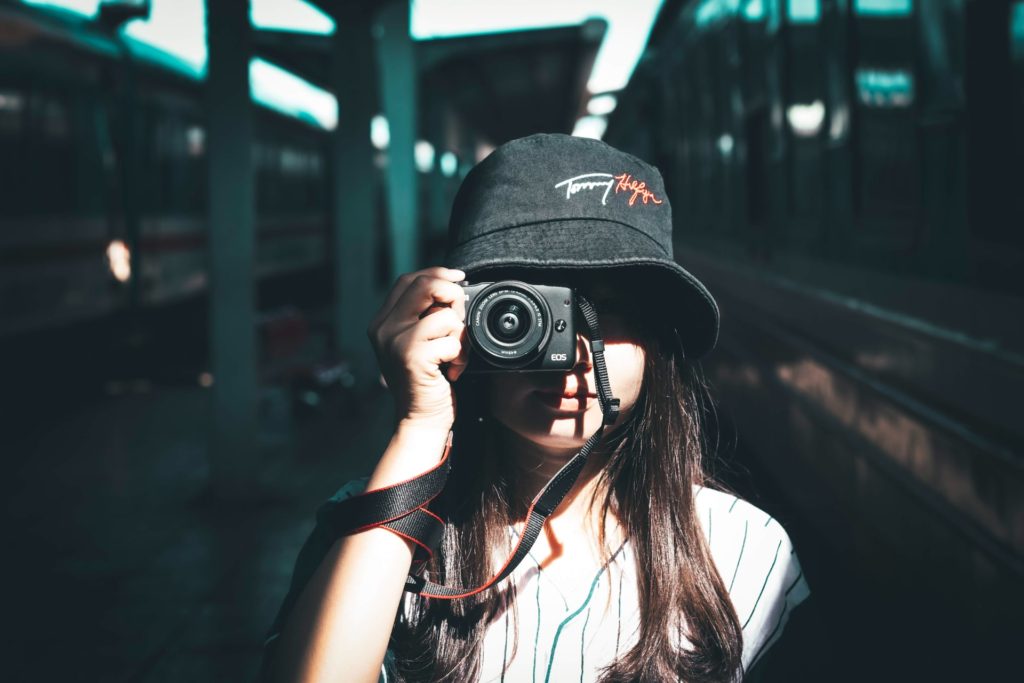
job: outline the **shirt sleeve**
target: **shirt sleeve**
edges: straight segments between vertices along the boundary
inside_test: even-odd
[[[744,636],[743,662],[745,671],[750,671],[780,637],[793,610],[811,594],[794,548],[786,531],[775,519],[767,515],[761,532],[744,558],[742,573],[742,589],[737,585],[737,610]]]
[[[304,543],[296,559],[289,588],[264,641],[259,681],[268,681],[269,663],[274,655],[278,638],[285,622],[300,594],[336,540],[336,534],[322,523],[318,514],[318,521],[311,533]],[[365,490],[368,478],[364,477],[347,482],[319,509],[359,494]],[[393,656],[389,649],[386,654],[379,682],[387,683],[388,679],[386,669]]]

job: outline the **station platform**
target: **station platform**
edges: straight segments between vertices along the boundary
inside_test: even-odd
[[[307,414],[289,418],[285,398],[271,390],[264,394],[260,447],[251,460],[259,475],[251,501],[227,503],[210,494],[206,433],[212,393],[199,386],[166,386],[139,381],[113,383],[104,398],[61,410],[43,426],[34,426],[3,446],[10,475],[5,481],[5,560],[3,566],[9,634],[3,641],[7,654],[0,678],[5,681],[122,681],[135,683],[253,681],[258,672],[263,639],[286,592],[299,549],[313,527],[315,509],[347,480],[369,473],[391,436],[391,397],[379,386],[363,398],[359,412],[347,412],[337,396]],[[726,458],[743,494],[786,523],[812,587],[812,599],[793,615],[782,638],[749,681],[962,680],[967,665],[959,654],[999,650],[974,642],[981,637],[943,626],[940,602],[928,608],[860,576],[773,487],[770,473],[758,470],[741,449]],[[979,670],[1003,670],[992,654],[972,666]]]
[[[209,494],[206,432],[211,392],[200,387],[155,387],[141,383],[114,386],[106,398],[69,410],[5,448],[11,478],[6,478],[6,573],[8,637],[4,681],[135,681],[140,683],[254,680],[258,669],[263,638],[285,594],[297,552],[313,526],[315,507],[348,479],[368,473],[390,438],[391,400],[383,389],[373,392],[358,415],[344,417],[339,407],[326,402],[317,413],[295,422],[274,414],[265,420],[253,466],[260,468],[259,489],[248,503],[224,503]],[[265,404],[273,412],[273,395]]]

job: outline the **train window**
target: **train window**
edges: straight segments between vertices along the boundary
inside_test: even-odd
[[[21,129],[23,114],[25,107],[25,97],[23,93],[15,90],[0,90],[0,134],[10,135],[19,133]]]
[[[152,216],[178,216],[200,213],[205,208],[206,182],[205,157],[205,132],[199,122],[201,114],[187,105],[183,106],[173,98],[160,96],[154,92],[137,106],[133,115],[138,133],[137,139],[145,142],[135,153],[138,166],[146,171],[133,181],[139,186],[139,208],[144,214]]]
[[[24,193],[21,189],[23,185],[22,157],[21,150],[25,147],[22,132],[25,117],[26,97],[24,93],[12,88],[0,89],[0,200],[7,211],[15,212],[24,200]]]
[[[968,225],[972,240],[973,271],[982,283],[1000,288],[1009,287],[1024,292],[1019,276],[1019,265],[1024,245],[1024,235],[1020,228],[1024,220],[1024,207],[1019,192],[1024,174],[1021,168],[1021,62],[1013,58],[1014,33],[1020,25],[1021,2],[1011,3],[966,3],[964,8],[966,48],[964,83],[966,95]]]
[[[788,20],[792,23],[813,23],[818,21],[820,17],[820,0],[788,0]]]
[[[43,136],[54,140],[67,138],[69,134],[69,117],[66,103],[54,97],[40,97],[39,102],[39,108],[38,113],[40,125],[40,130]]]
[[[29,214],[65,214],[72,210],[75,198],[76,148],[70,132],[71,121],[67,96],[50,91],[35,90],[29,93],[27,104],[28,122],[25,139],[26,156],[18,161],[25,176],[22,208]]]
[[[863,16],[877,16],[881,17],[904,16],[909,16],[913,11],[913,4],[912,0],[854,0],[854,12]]]
[[[202,157],[205,153],[205,129],[199,125],[190,125],[185,131],[188,153],[189,157]]]
[[[854,12],[851,37],[855,60],[850,74],[854,107],[852,124],[856,129],[853,173],[858,226],[853,239],[859,243],[865,256],[878,263],[909,254],[920,242],[922,189],[921,144],[919,133],[919,42],[915,25],[901,10],[902,5],[881,0],[863,0],[853,6]]]
[[[913,74],[904,69],[875,69],[866,68],[855,71],[855,79],[858,98],[863,105],[870,107],[907,107],[912,104],[914,97],[914,83]]]
[[[861,225],[860,238],[883,250],[906,248],[912,243],[916,229],[915,218],[919,199],[915,118],[910,106],[914,99],[914,74],[902,68],[860,68],[854,74],[857,101],[860,105],[859,174]]]

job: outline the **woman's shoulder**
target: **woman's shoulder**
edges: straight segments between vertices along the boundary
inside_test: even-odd
[[[787,531],[774,517],[751,503],[731,493],[697,485],[695,489],[696,509],[714,560],[736,610],[744,635],[744,664],[749,669],[780,635],[790,614],[810,593],[798,556]]]
[[[369,477],[363,476],[346,482],[326,501],[318,507],[316,515],[317,522],[302,546],[295,562],[288,590],[265,638],[262,668],[260,681],[265,680],[269,660],[272,656],[285,621],[295,604],[302,590],[309,581],[337,538],[337,534],[327,519],[331,506],[366,491]],[[382,667],[382,672],[379,681],[386,683],[387,660]]]
[[[781,523],[765,511],[746,500],[732,493],[704,486],[694,485],[695,509],[711,544],[728,541],[734,541],[742,546],[743,540],[767,543],[780,543],[788,551],[793,549],[788,533]],[[734,535],[736,531],[740,532],[739,536]]]
[[[695,510],[714,558],[726,583],[736,589],[738,582],[750,576],[761,576],[760,568],[766,571],[798,564],[796,553],[789,535],[781,523],[764,510],[734,494],[704,486],[694,486]]]
[[[753,504],[735,494],[708,486],[694,485],[693,488],[695,501],[700,509],[712,509],[716,511],[724,511],[734,518],[744,519],[760,517],[763,523],[768,514]]]

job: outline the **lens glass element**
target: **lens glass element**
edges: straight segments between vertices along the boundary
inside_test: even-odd
[[[511,344],[521,341],[530,327],[530,315],[526,307],[514,298],[508,298],[493,305],[488,316],[488,329],[497,341]]]

